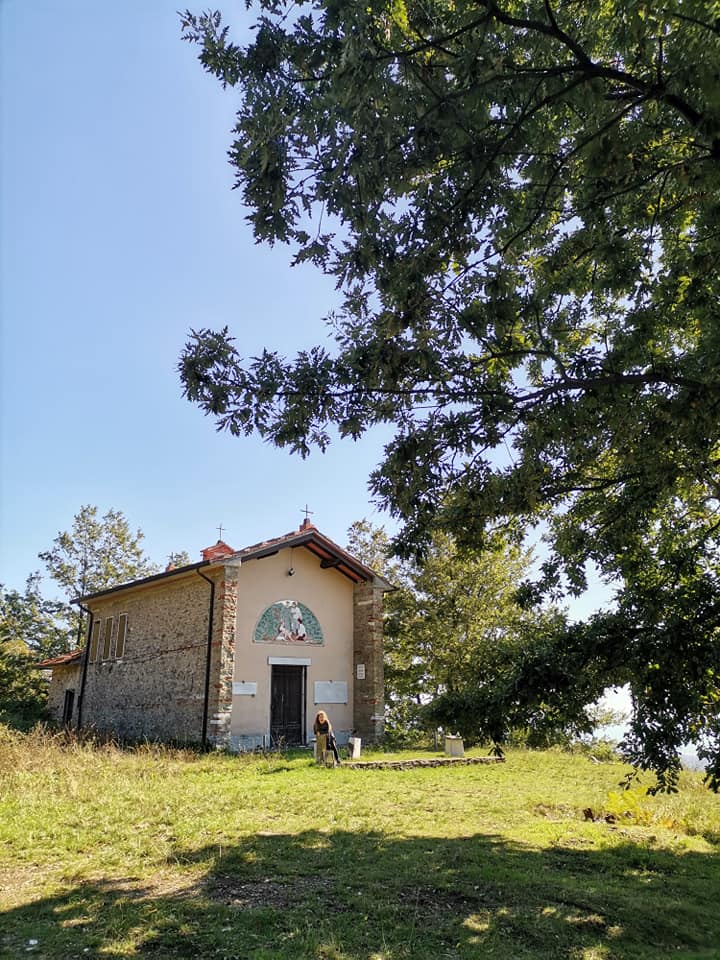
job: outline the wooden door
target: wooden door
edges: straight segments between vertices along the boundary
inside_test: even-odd
[[[305,743],[306,683],[306,666],[273,665],[271,677],[271,738],[273,746],[286,745],[300,745]]]
[[[68,689],[65,692],[63,711],[63,724],[67,726],[71,726],[74,706],[75,695],[74,690]]]

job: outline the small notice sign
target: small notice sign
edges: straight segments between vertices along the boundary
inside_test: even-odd
[[[365,664],[359,662],[356,667],[356,678],[359,680],[364,680],[366,675],[365,668]]]
[[[347,689],[348,684],[344,681],[316,681],[314,685],[314,704],[332,704],[330,703],[345,704],[348,702]]]
[[[257,682],[249,682],[239,681],[241,682],[233,681],[233,695],[244,695],[255,696],[257,693]]]

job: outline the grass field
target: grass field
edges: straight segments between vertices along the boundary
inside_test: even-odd
[[[69,743],[40,732],[23,736],[0,727],[0,957],[84,958],[91,957],[359,960],[435,960],[482,957],[593,960],[616,958],[720,958],[720,799],[703,788],[699,775],[684,775],[677,796],[648,798],[639,788],[624,794],[617,786],[626,768],[560,752],[511,752],[503,765],[373,771],[317,768],[306,753],[237,758],[148,747],[132,751]]]

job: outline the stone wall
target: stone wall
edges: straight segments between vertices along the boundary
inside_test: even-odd
[[[147,587],[118,592],[89,603],[96,619],[114,618],[116,637],[118,615],[127,614],[127,632],[123,657],[101,660],[102,640],[96,663],[89,663],[82,701],[81,727],[132,739],[170,740],[191,743],[200,743],[203,725],[210,584],[194,573]],[[217,654],[223,630],[221,603],[222,590],[219,582],[216,587],[213,640],[213,654],[216,671],[219,665]],[[211,694],[207,733],[212,736],[211,718],[218,705],[218,696],[213,697],[213,678],[211,673]],[[207,568],[203,573],[214,578],[222,577],[222,568]]]
[[[207,736],[210,743],[219,749],[231,747],[230,730],[232,707],[232,686],[234,671],[236,622],[238,597],[238,568],[225,567],[224,578],[217,583],[216,590],[211,659]]]
[[[81,728],[121,738],[200,743],[203,733],[211,585],[195,571],[161,578],[142,586],[130,586],[87,602],[96,620],[102,623],[97,659],[89,663],[83,692],[80,688],[80,670],[76,676],[76,717],[79,699]],[[248,678],[236,673],[239,567],[220,563],[202,568],[202,573],[213,580],[215,587],[205,730],[208,743],[217,747],[239,748],[238,735],[249,731],[230,727],[238,722],[233,712],[233,679]],[[367,743],[381,741],[384,727],[383,592],[381,583],[355,584],[352,595],[352,707],[344,723]],[[340,673],[330,671],[324,679],[350,675],[349,619],[343,644],[347,661]],[[106,620],[113,620],[113,646],[110,656],[103,659],[103,638]],[[119,658],[116,649],[119,616],[127,616],[125,649]],[[53,681],[59,699],[67,684]],[[281,562],[278,575],[284,585],[287,571]],[[262,651],[264,669],[269,673],[266,649]],[[53,706],[62,713],[61,701]],[[250,635],[246,629],[244,644]]]
[[[71,722],[73,726],[76,722],[82,672],[82,660],[66,666],[56,666],[52,668],[52,673],[48,688],[48,713],[53,722],[58,724],[62,724],[65,702],[65,695],[67,690],[74,691],[74,701]]]
[[[353,599],[354,622],[353,637],[353,678],[354,726],[356,734],[365,742],[375,743],[381,740],[384,732],[384,675],[383,652],[383,589],[375,583],[362,582],[355,585]]]

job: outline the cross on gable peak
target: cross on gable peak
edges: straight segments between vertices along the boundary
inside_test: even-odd
[[[302,511],[305,516],[300,528],[301,531],[315,526],[310,520],[310,516],[315,512],[310,510],[307,503]]]

